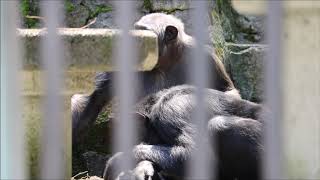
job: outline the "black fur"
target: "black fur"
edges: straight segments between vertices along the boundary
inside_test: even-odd
[[[138,114],[145,119],[147,126],[144,126],[144,131],[147,131],[147,136],[141,138],[143,143],[135,146],[131,154],[137,162],[145,160],[150,161],[164,173],[177,176],[182,176],[185,162],[189,157],[191,151],[196,145],[194,141],[194,134],[198,131],[195,125],[191,121],[191,115],[195,107],[194,96],[195,89],[191,86],[186,85],[182,85],[163,90],[157,93],[151,94],[138,103],[136,109]],[[246,180],[256,180],[260,179],[260,165],[262,149],[261,142],[262,127],[264,123],[258,119],[258,115],[263,113],[263,106],[231,96],[219,91],[208,88],[205,92],[205,102],[206,114],[208,118],[208,131],[211,138],[215,137],[216,141],[215,148],[217,163],[217,177],[213,179],[227,180],[231,179]],[[106,169],[105,174],[106,179],[112,179],[109,175],[111,172]],[[108,161],[107,167],[112,167],[114,162]]]
[[[155,13],[144,16],[134,25],[138,29],[145,29],[153,31],[158,35],[159,51],[158,63],[152,71],[144,72],[137,72],[136,76],[140,82],[141,88],[135,92],[139,92],[137,99],[139,99],[149,94],[157,92],[160,90],[177,85],[188,84],[188,66],[192,60],[189,53],[194,47],[194,39],[185,33],[183,23],[178,19],[170,15]],[[85,107],[80,109],[72,108],[73,134],[73,141],[77,140],[78,136],[92,124],[95,120],[105,104],[111,100],[112,96],[113,80],[117,73],[109,73],[105,72],[98,75],[96,81],[96,88],[92,94],[86,97],[87,99],[81,107]],[[215,77],[210,82],[209,88],[217,89],[224,92],[231,91],[240,98],[239,94],[235,88],[222,63],[212,52],[207,51],[207,61],[210,68],[209,77]],[[78,107],[80,106],[72,103],[72,107]]]

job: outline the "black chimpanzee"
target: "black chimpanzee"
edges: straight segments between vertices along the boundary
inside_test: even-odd
[[[153,31],[158,37],[159,52],[158,63],[152,71],[141,72],[137,72],[136,76],[140,82],[141,86],[139,90],[138,99],[154,92],[177,85],[188,84],[188,75],[187,66],[194,59],[190,59],[190,52],[195,46],[194,39],[185,33],[184,28],[184,24],[178,19],[173,16],[160,13],[144,15],[140,20],[135,23],[135,28],[149,30]],[[93,123],[104,106],[112,97],[112,92],[113,83],[109,80],[114,78],[116,73],[109,73],[106,72],[99,75],[101,76],[108,77],[97,83],[96,88],[91,95],[87,96],[81,95],[74,95],[72,98],[72,112],[73,140],[76,140],[81,131],[86,130],[89,125]],[[207,62],[211,70],[209,73],[211,78],[209,88],[215,89],[236,96],[240,98],[240,96],[224,67],[221,61],[211,52],[207,51]]]
[[[146,166],[144,171],[141,171],[141,165],[138,175],[147,178],[153,175],[154,167],[167,174],[178,176],[183,175],[183,168],[185,163],[188,159],[191,151],[196,145],[194,141],[194,133],[198,131],[197,127],[191,122],[191,115],[195,108],[196,104],[194,101],[195,88],[188,85],[180,85],[154,93],[146,97],[137,104],[136,113],[139,117],[140,128],[143,133],[140,137],[142,143],[135,146],[131,153],[117,154],[108,161],[104,174],[104,179],[111,180],[119,175],[115,169],[118,161],[125,156],[132,156],[138,162],[144,161],[151,162]],[[205,110],[208,121],[207,129],[210,135],[209,138],[215,138],[215,158],[217,161],[217,177],[212,179],[227,180],[256,180],[260,179],[261,155],[263,148],[261,144],[261,140],[262,130],[264,122],[259,120],[262,113],[264,113],[264,109],[261,105],[238,98],[213,89],[205,89]]]

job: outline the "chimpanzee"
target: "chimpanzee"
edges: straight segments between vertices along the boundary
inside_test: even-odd
[[[122,158],[126,156],[132,156],[138,162],[144,161],[151,162],[152,166],[149,163],[144,172],[140,170],[146,179],[153,175],[153,167],[167,174],[178,176],[182,176],[185,162],[189,159],[190,153],[193,148],[197,146],[194,141],[194,136],[198,129],[191,120],[191,115],[195,108],[196,104],[194,100],[195,88],[188,85],[178,85],[147,96],[136,105],[136,114],[140,117],[138,125],[144,132],[141,138],[141,144],[135,146],[131,153],[118,153],[107,162],[106,168],[104,174],[104,179],[111,180],[119,175],[116,169],[117,163]],[[209,134],[209,138],[215,138],[215,143],[214,150],[217,163],[217,176],[212,179],[227,180],[256,180],[260,179],[261,155],[263,148],[261,142],[261,138],[264,121],[260,120],[260,115],[265,113],[263,106],[259,104],[253,103],[213,89],[206,89],[204,98],[206,117],[208,117],[207,129]]]
[[[195,40],[184,32],[184,24],[177,18],[171,15],[167,15],[162,13],[154,13],[143,16],[140,20],[135,23],[135,29],[152,30],[158,37],[158,41],[159,51],[158,62],[155,68],[151,71],[137,72],[136,76],[142,86],[137,90],[139,99],[157,91],[177,85],[188,84],[188,64],[197,59],[190,59],[190,53],[193,48],[195,48]],[[72,98],[72,112],[73,134],[73,140],[75,140],[82,130],[86,130],[88,125],[92,124],[95,120],[105,104],[109,102],[112,97],[112,91],[113,85],[112,80],[116,73],[109,73],[105,72],[98,75],[101,76],[108,77],[97,83],[96,88],[91,95],[87,96],[83,95],[74,95]],[[231,94],[240,98],[240,96],[224,67],[222,63],[212,52],[206,51],[207,55],[207,62],[210,67],[211,71],[209,72],[211,79],[209,84],[209,88],[216,89]]]

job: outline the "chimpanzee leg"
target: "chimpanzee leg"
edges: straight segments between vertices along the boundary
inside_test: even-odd
[[[217,116],[208,121],[208,127],[211,137],[215,138],[215,142],[214,146],[216,150],[217,164],[218,169],[216,174],[218,175],[217,179],[230,179],[230,178],[242,180],[257,180],[261,179],[260,166],[261,168],[261,157],[263,149],[261,143],[262,127],[262,123],[258,121],[251,119],[243,118],[232,116]]]

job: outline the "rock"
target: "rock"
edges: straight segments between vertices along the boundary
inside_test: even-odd
[[[262,16],[239,16],[238,20],[237,18],[238,30],[238,39],[242,41],[243,42],[261,42],[265,33],[264,31],[265,27],[264,26],[264,22],[265,18]]]
[[[88,27],[91,28],[103,28],[116,29],[120,27],[116,24],[116,16],[115,11],[112,10],[107,12],[102,12],[98,13],[96,17],[92,17],[88,22],[89,23],[91,22],[96,18],[95,22]],[[132,26],[133,28],[133,23],[137,21],[143,15],[141,12],[135,11],[133,15],[133,21]],[[136,9],[138,9],[137,7]]]
[[[266,45],[250,45],[232,44],[228,44],[228,50],[227,57],[224,63],[235,84],[236,88],[240,89],[240,93],[243,98],[251,101],[260,102],[263,100],[263,60],[265,57],[267,48]]]
[[[213,13],[216,13],[220,21],[223,28],[226,41],[230,42],[239,43],[256,43],[261,42],[264,34],[264,16],[257,17],[255,16],[251,16],[240,14],[235,10],[232,6],[231,0],[217,0],[217,7],[213,11]]]
[[[110,155],[100,154],[96,152],[92,151],[88,151],[83,154],[84,159],[85,159],[89,175],[92,176],[98,176],[102,177],[103,173],[106,163],[106,161],[112,156]]]
[[[106,6],[110,7],[112,6],[112,2],[111,2],[108,0],[83,0],[83,4],[88,8],[89,8],[90,11],[94,12],[97,8],[102,7],[106,7]]]
[[[158,12],[162,11],[167,12],[181,11],[190,9],[194,8],[192,2],[193,1],[187,0],[147,0],[148,2],[149,3],[144,3],[149,5],[149,9],[153,12]],[[212,1],[207,1],[208,5],[206,6],[210,9],[212,9],[214,6],[214,2]]]
[[[192,29],[191,16],[192,18],[193,9],[191,1],[187,0],[170,0],[172,1],[164,0],[148,0],[143,3],[144,5],[144,9],[142,9],[142,11],[147,13],[154,12],[160,12],[173,15],[178,18],[182,20],[185,25],[185,29],[187,33],[191,35],[193,34]],[[209,1],[211,2],[208,2],[208,9],[213,8],[213,2]],[[210,23],[209,16],[206,20],[206,23],[209,27]]]
[[[96,17],[96,21],[92,24],[88,27],[91,28],[107,28],[112,29],[117,28],[117,25],[115,23],[115,16],[113,11],[109,12],[97,14],[99,15]],[[90,20],[90,21],[91,22],[93,19]]]
[[[69,0],[73,5],[77,5],[76,6],[81,4],[83,0]]]
[[[193,14],[194,10],[190,9],[186,10],[177,10],[170,14],[172,15],[180,19],[181,19],[185,26],[185,31],[190,35],[194,35],[191,19]],[[212,26],[211,25],[211,23],[209,15],[208,17],[207,15],[205,20],[206,22],[206,27]],[[209,32],[208,30],[208,34],[210,34],[210,30]],[[207,29],[209,30],[209,28]]]
[[[89,17],[89,10],[85,7],[81,5],[78,6],[76,6],[73,11],[67,13],[66,16],[66,23],[68,27],[77,28],[77,27],[81,27],[87,24],[87,20]]]
[[[168,1],[160,0],[150,0],[152,11],[158,12],[161,11],[169,11],[180,10],[184,10],[188,9],[190,5],[188,0],[172,0]]]

